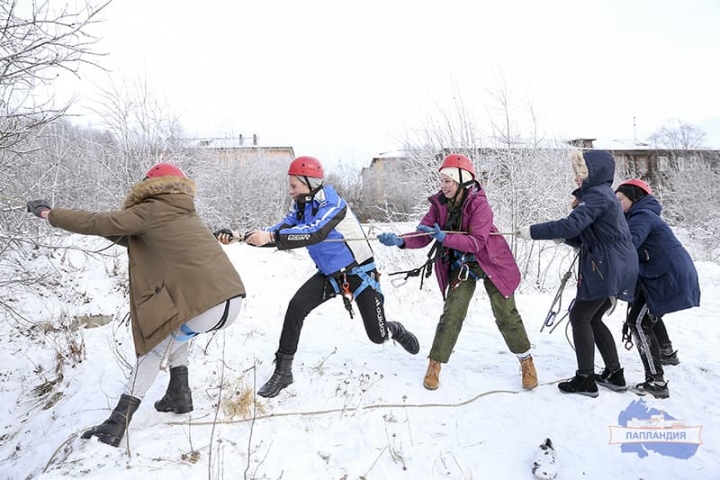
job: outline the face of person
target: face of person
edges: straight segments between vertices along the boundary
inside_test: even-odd
[[[450,199],[454,198],[458,191],[460,187],[460,185],[447,175],[441,174],[440,187],[442,192],[446,198]]]
[[[629,198],[622,193],[617,191],[616,196],[622,206],[623,212],[627,212],[629,210],[633,203]]]
[[[305,184],[301,181],[296,176],[292,175],[289,178],[289,192],[293,200],[297,201],[298,196],[310,193],[310,189],[308,185]]]
[[[578,175],[576,175],[574,180],[576,185],[578,188],[581,187],[582,184],[584,180],[585,179]]]

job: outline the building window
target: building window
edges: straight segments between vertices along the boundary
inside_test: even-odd
[[[682,156],[678,156],[680,157],[677,157],[677,167],[679,171],[684,171],[687,167],[685,159],[686,158]]]
[[[661,171],[667,171],[669,168],[669,164],[668,157],[666,156],[659,156],[658,159],[658,170]]]

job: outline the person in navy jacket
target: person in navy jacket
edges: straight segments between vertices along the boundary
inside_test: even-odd
[[[673,349],[662,318],[665,314],[699,306],[700,294],[698,276],[691,257],[674,234],[669,226],[660,216],[662,208],[648,184],[640,179],[630,179],[620,184],[615,192],[624,212],[632,235],[632,241],[638,252],[639,262],[639,274],[635,297],[628,312],[626,323],[632,333],[645,370],[645,382],[639,384],[632,390],[641,395],[650,394],[657,398],[669,398],[669,390],[664,377],[663,364],[678,364],[677,353]]]
[[[276,355],[276,368],[270,379],[257,392],[261,397],[273,397],[293,382],[292,365],[304,320],[311,311],[331,298],[340,295],[352,317],[353,313],[351,301],[355,301],[363,321],[368,338],[374,343],[381,344],[392,338],[411,354],[418,354],[419,348],[418,339],[399,322],[385,320],[384,303],[372,250],[362,227],[347,203],[332,186],[323,184],[324,172],[321,164],[315,157],[301,156],[292,161],[288,170],[290,194],[294,201],[285,218],[273,226],[252,232],[243,241],[254,246],[272,245],[282,250],[306,247],[318,270],[297,291],[288,305]],[[238,232],[225,229],[218,232],[218,239],[224,244],[241,237]]]
[[[636,249],[632,243],[629,229],[620,206],[611,187],[614,177],[615,161],[611,153],[601,150],[575,150],[570,153],[577,188],[573,193],[575,199],[573,211],[564,219],[520,227],[516,234],[525,240],[562,239],[567,244],[580,249],[576,298],[569,314],[572,327],[578,369],[574,378],[557,384],[562,393],[571,393],[594,397],[598,396],[597,383],[613,390],[628,390],[612,334],[603,321],[603,316],[612,306],[616,299],[632,301],[638,272]],[[597,376],[594,372],[594,345],[598,348],[605,365],[603,372]]]

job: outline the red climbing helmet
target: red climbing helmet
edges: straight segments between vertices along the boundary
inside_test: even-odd
[[[186,177],[185,173],[178,167],[172,164],[168,163],[159,163],[150,168],[146,174],[145,178],[153,178],[165,176],[169,176]]]
[[[641,189],[648,194],[652,196],[652,189],[648,183],[642,180],[638,179],[630,179],[621,183],[618,188],[625,185],[630,185],[635,186]]]
[[[476,172],[471,160],[466,156],[459,154],[451,154],[446,156],[442,163],[438,169],[439,172],[448,174],[454,180],[462,185],[475,179],[476,175]],[[470,174],[471,178],[467,179],[463,178],[462,171],[464,171]],[[442,171],[448,168],[458,168],[457,172],[453,171],[452,175],[448,170]]]
[[[320,162],[316,158],[308,156],[301,156],[294,159],[291,163],[288,170],[288,175],[292,175],[296,176],[323,179],[324,175],[323,168]]]

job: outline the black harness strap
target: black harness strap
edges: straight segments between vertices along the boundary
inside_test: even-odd
[[[229,310],[230,303],[230,299],[228,299],[225,303],[224,311],[219,322],[214,327],[207,331],[209,332],[213,331],[218,330],[224,327],[225,323],[227,322]]]
[[[420,288],[421,290],[425,278],[429,278],[432,274],[433,264],[442,251],[442,244],[436,240],[427,255],[428,258],[422,266],[411,270],[394,272],[387,275],[391,276],[405,274],[405,276],[402,280],[406,281],[408,278],[420,276],[421,277]]]

